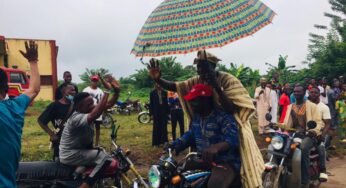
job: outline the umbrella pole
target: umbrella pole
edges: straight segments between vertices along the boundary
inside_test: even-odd
[[[143,60],[145,52],[146,47],[149,47],[150,45],[150,43],[147,43],[143,46],[142,55],[140,59],[140,61],[143,65],[147,65],[145,66],[149,67],[149,64],[144,62]]]

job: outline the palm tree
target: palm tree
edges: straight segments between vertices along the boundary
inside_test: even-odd
[[[273,65],[267,62],[265,64],[270,67],[269,68],[267,75],[270,78],[280,82],[280,83],[287,82],[289,79],[293,74],[293,73],[297,72],[297,70],[293,68],[297,67],[295,65],[287,66],[286,65],[288,56],[287,55],[284,57],[281,55],[279,55],[278,65],[276,66]]]

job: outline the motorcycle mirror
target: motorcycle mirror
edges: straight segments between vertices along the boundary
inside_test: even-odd
[[[308,129],[312,129],[316,128],[317,124],[315,121],[311,121],[307,122],[307,125]]]
[[[115,137],[115,124],[113,123],[111,127],[112,131],[111,132],[111,137],[114,141]]]
[[[117,136],[118,128],[119,130],[120,126],[116,126],[115,122],[113,122],[111,128],[112,129],[111,132],[111,136],[112,140],[115,140]]]
[[[169,157],[172,158],[172,152],[171,148],[168,149],[169,155]]]
[[[267,121],[271,122],[272,118],[271,114],[270,113],[266,113],[265,118]]]

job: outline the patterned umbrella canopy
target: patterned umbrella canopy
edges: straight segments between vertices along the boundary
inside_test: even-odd
[[[220,47],[247,36],[251,35],[271,22],[275,14],[271,9],[258,0],[165,0],[151,14],[142,28],[133,48],[131,53],[137,56],[158,56],[180,54],[184,54],[204,49]],[[144,52],[142,47],[146,47]]]

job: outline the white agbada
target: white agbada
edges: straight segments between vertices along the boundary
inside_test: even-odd
[[[270,96],[271,102],[271,108],[272,106],[271,111],[272,121],[273,123],[277,123],[278,117],[277,118],[278,110],[278,96],[276,91],[275,90],[271,90]]]
[[[264,130],[264,127],[268,125],[269,123],[265,118],[266,113],[268,113],[269,106],[270,108],[271,106],[271,98],[270,96],[271,92],[270,88],[266,87],[264,89],[260,87],[257,87],[255,91],[255,95],[254,96],[257,101],[256,104],[257,113],[258,121],[258,128],[259,134],[263,134]],[[263,92],[260,96],[259,94],[263,89]]]

